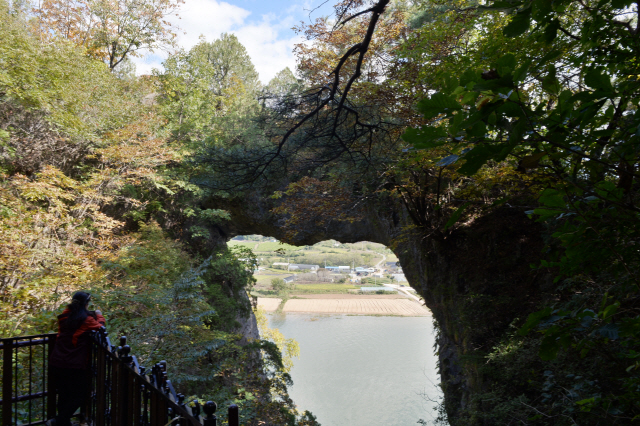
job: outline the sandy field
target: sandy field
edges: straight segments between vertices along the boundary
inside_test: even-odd
[[[427,308],[412,300],[404,297],[385,297],[386,295],[377,296],[337,294],[316,295],[308,295],[304,298],[290,299],[286,303],[282,312],[293,313],[315,313],[338,314],[377,315],[412,316],[430,316],[431,312]],[[269,298],[258,298],[258,305],[268,312],[275,311],[280,303],[281,299]]]

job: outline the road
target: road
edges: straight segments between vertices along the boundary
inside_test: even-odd
[[[375,253],[382,255],[382,259],[374,266],[374,269],[383,269],[380,265],[384,263],[386,259],[386,255],[381,253]]]
[[[423,302],[421,298],[416,296],[405,288],[395,284],[385,284],[385,286],[392,287],[396,289],[400,292],[408,296],[423,305]],[[386,259],[386,255],[385,255],[381,253],[376,253],[383,256],[381,260],[376,264],[374,268],[377,269],[384,269],[380,266]]]
[[[422,299],[412,293],[405,288],[395,284],[385,284],[385,286],[392,287],[394,288],[413,299],[421,304],[423,304],[423,303]]]

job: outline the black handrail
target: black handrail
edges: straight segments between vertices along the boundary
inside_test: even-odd
[[[211,401],[201,406],[196,399],[193,408],[186,404],[184,395],[177,394],[167,375],[167,365],[165,361],[156,364],[149,371],[139,364],[126,342],[126,337],[122,336],[118,347],[113,346],[104,327],[93,334],[91,358],[91,396],[81,411],[85,419],[90,421],[93,426],[165,426],[170,422],[176,426],[217,426],[216,404]],[[13,426],[19,423],[25,425],[40,425],[55,415],[56,394],[48,364],[48,359],[55,343],[56,334],[48,334],[0,339],[0,349],[2,353],[2,397],[0,401],[2,426]],[[228,408],[229,426],[239,426],[239,414],[237,405],[232,405]]]

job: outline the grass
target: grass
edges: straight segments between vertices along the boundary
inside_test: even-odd
[[[251,292],[252,297],[253,296],[260,297],[281,298],[280,297],[277,291],[272,290],[260,289],[256,289],[254,288]]]
[[[260,244],[255,252],[273,252],[276,250],[280,249],[292,251],[302,250],[303,248],[277,242],[265,242]]]
[[[394,254],[386,254],[386,261],[384,262],[397,262],[398,260],[397,256]]]
[[[293,273],[291,273],[285,269],[281,269],[270,267],[266,267],[264,271],[265,272],[279,274],[286,274],[290,275]]]
[[[358,294],[369,295],[373,294],[378,295],[387,295],[396,294],[399,292],[393,291],[382,290],[378,290],[376,291],[359,291]]]
[[[267,285],[271,286],[271,280],[279,278],[284,278],[290,276],[291,274],[269,275],[255,275],[254,273],[254,277],[256,280],[256,284],[262,286]]]
[[[227,243],[229,247],[235,247],[239,246],[244,247],[251,249],[253,249],[257,243],[258,242],[252,241],[228,241]]]
[[[369,285],[373,286],[387,284],[394,284],[396,283],[392,280],[387,278],[382,278],[366,277],[361,279],[361,284],[364,285]]]

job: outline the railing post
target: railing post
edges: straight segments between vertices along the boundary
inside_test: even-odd
[[[239,409],[237,405],[233,404],[229,406],[228,411],[228,425],[231,426],[239,426]]]
[[[214,414],[217,409],[217,404],[212,401],[207,401],[204,406],[203,409],[206,415],[203,426],[217,426],[217,418]]]
[[[48,393],[46,401],[47,401],[47,417],[52,418],[56,416],[56,412],[57,398],[55,382],[53,379],[53,375],[49,361],[50,357],[53,352],[57,337],[58,336],[54,334],[49,336],[48,341],[47,366],[47,391]]]
[[[2,408],[3,412],[2,421],[2,426],[12,426],[12,404],[13,394],[12,390],[13,378],[13,339],[7,339],[3,341],[3,381]]]
[[[195,418],[199,419],[200,411],[200,405],[198,400],[196,399],[194,402],[194,407],[192,407],[192,414]]]
[[[94,409],[95,413],[95,418],[93,420],[95,426],[104,426],[107,422],[107,411],[109,407],[107,403],[108,393],[108,384],[110,381],[107,365],[110,361],[103,350],[107,343],[107,332],[104,326],[97,332],[93,347],[96,353],[94,358],[96,363],[95,368],[95,405]]]

